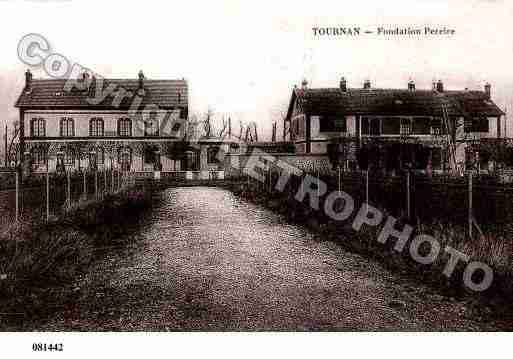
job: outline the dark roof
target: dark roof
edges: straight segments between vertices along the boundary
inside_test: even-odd
[[[449,116],[499,116],[504,114],[493,101],[489,100],[484,91],[450,91],[438,92],[430,90],[384,89],[348,89],[345,93],[337,88],[318,88],[314,89],[294,89],[292,96],[291,103],[297,99],[302,103],[304,111],[310,114],[325,115],[419,115],[442,116],[442,108],[445,104]],[[288,117],[292,108],[290,105]]]
[[[97,86],[106,90],[113,84],[117,89],[112,96],[109,96],[99,104],[90,104],[86,99],[94,97],[93,93],[73,87],[71,91],[67,92],[64,91],[66,80],[56,79],[49,79],[41,80],[32,80],[30,92],[24,88],[15,106],[26,108],[49,107],[92,108],[99,108],[103,109],[112,108],[116,108],[113,104],[113,98],[118,88],[121,87],[135,94],[138,89],[139,79],[103,79],[103,84],[97,79]],[[188,86],[186,80],[154,80],[144,79],[144,96],[140,106],[144,106],[150,104],[154,104],[162,108],[172,108],[176,107],[187,108],[188,104]],[[118,108],[129,108],[132,102],[132,98],[127,98],[123,100]]]

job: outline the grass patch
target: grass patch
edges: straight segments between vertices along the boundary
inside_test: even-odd
[[[84,201],[74,206],[64,215],[53,219],[48,223],[32,223],[26,222],[14,223],[4,228],[0,234],[0,320],[5,324],[17,322],[50,312],[52,308],[72,299],[72,290],[71,285],[81,274],[85,273],[95,257],[95,252],[102,247],[124,245],[131,237],[125,235],[136,228],[145,209],[150,206],[151,200],[148,193],[133,189],[112,195],[108,195],[101,201]]]

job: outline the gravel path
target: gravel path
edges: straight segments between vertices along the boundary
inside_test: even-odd
[[[100,260],[87,276],[76,285],[77,300],[58,313],[51,321],[41,325],[37,330],[423,330],[496,330],[493,324],[474,321],[465,303],[435,294],[427,288],[386,270],[377,263],[346,251],[337,244],[321,241],[308,231],[285,223],[283,219],[268,210],[240,200],[224,189],[194,187],[167,190],[161,194],[160,202],[131,247]]]

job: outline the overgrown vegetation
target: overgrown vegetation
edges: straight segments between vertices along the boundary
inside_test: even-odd
[[[469,256],[471,260],[486,263],[492,267],[494,272],[494,280],[491,287],[482,293],[471,292],[464,286],[463,273],[465,267],[461,261],[449,278],[443,274],[449,255],[442,250],[434,263],[427,265],[420,264],[413,260],[408,250],[409,242],[401,253],[394,250],[395,241],[392,237],[384,245],[376,240],[382,226],[375,227],[363,226],[359,232],[352,229],[352,222],[357,211],[363,202],[355,198],[355,210],[352,217],[342,222],[331,219],[321,210],[315,210],[309,207],[308,198],[302,203],[294,199],[299,186],[290,183],[283,192],[269,191],[269,186],[252,181],[242,184],[227,184],[236,195],[265,206],[287,217],[288,221],[306,226],[318,234],[321,239],[335,241],[352,251],[377,260],[388,268],[409,274],[427,284],[448,295],[467,299],[476,304],[477,310],[483,310],[489,315],[501,313],[503,320],[505,308],[513,320],[513,308],[509,299],[513,294],[513,240],[504,233],[510,233],[511,228],[487,226],[482,235],[478,233],[473,239],[469,239],[465,226],[444,221],[433,220],[428,223],[410,223],[415,228],[410,240],[417,234],[429,234],[438,240],[442,249],[449,246]],[[402,228],[407,222],[405,218],[400,218],[396,228]],[[321,196],[319,208],[323,209],[323,200]],[[381,208],[385,216],[389,213],[386,209]]]
[[[91,201],[79,203],[63,216],[55,219],[49,223],[35,223],[23,222],[11,224],[0,233],[0,317],[4,324],[32,318],[49,312],[52,308],[72,299],[73,292],[70,286],[80,274],[84,273],[95,258],[95,254],[100,248],[123,245],[132,238],[126,235],[137,227],[144,211],[150,204],[149,193],[133,189],[112,195],[108,195],[101,201]]]

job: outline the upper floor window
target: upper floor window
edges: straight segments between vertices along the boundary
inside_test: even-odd
[[[380,118],[376,118],[362,117],[361,120],[361,131],[362,135],[370,135],[377,136],[381,135],[381,120]]]
[[[320,132],[346,132],[347,128],[346,119],[344,116],[319,116],[319,128]]]
[[[429,117],[414,117],[413,120],[413,133],[417,135],[429,135],[431,131],[431,118]]]
[[[60,136],[63,137],[71,137],[75,135],[74,128],[74,122],[73,118],[63,117],[65,118],[61,118],[60,125]]]
[[[145,136],[158,136],[159,134],[159,130],[158,121],[154,116],[150,115],[150,117],[144,121],[144,126]]]
[[[132,121],[128,118],[123,118],[118,120],[118,136],[123,137],[128,137],[132,136]]]
[[[400,127],[401,119],[397,117],[386,117],[381,121],[383,121],[382,125],[383,129],[383,134],[386,135],[399,135],[400,133]]]
[[[489,123],[488,118],[484,117],[483,117],[478,118],[466,119],[465,118],[464,129],[466,133],[473,132],[489,132]]]
[[[46,123],[44,119],[42,118],[35,118],[31,120],[30,125],[30,132],[32,137],[44,137],[46,132]]]
[[[90,125],[89,132],[90,136],[104,136],[104,122],[102,118],[92,118],[90,121]]]
[[[403,135],[410,135],[412,132],[412,120],[409,118],[401,118],[400,127],[400,134]]]

